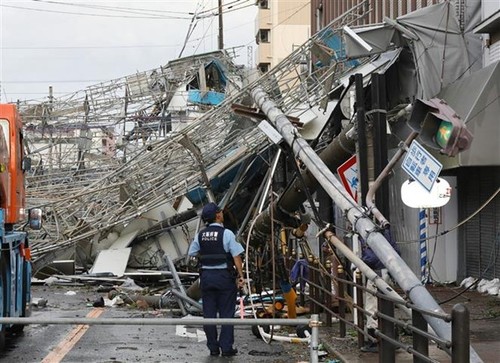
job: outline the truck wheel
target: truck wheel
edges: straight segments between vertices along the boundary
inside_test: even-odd
[[[23,261],[23,265],[22,272],[23,276],[22,277],[23,284],[22,289],[22,309],[20,317],[26,317],[27,292],[29,288],[28,284],[27,271],[28,271],[27,266],[26,267],[27,262]],[[9,332],[16,334],[19,334],[23,332],[25,325],[23,324],[14,324],[9,328]]]

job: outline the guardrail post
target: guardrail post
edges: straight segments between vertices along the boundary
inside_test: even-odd
[[[385,339],[379,338],[379,358],[381,362],[388,363],[395,363],[395,346],[391,343]],[[393,339],[395,338],[394,323],[390,321],[379,317],[378,320],[378,324],[380,329],[383,334]],[[394,303],[381,297],[378,297],[378,309],[384,314],[394,319]]]
[[[357,334],[358,342],[358,348],[364,347],[364,342],[365,338],[363,333],[364,329],[364,315],[362,310],[364,306],[363,297],[364,299],[364,293],[363,289],[358,286],[363,286],[363,280],[361,272],[357,270],[355,275],[356,285],[359,287],[356,287],[356,304],[360,307],[356,309],[357,324],[360,330]]]
[[[413,332],[413,348],[418,352],[425,356],[429,356],[429,345],[428,347],[429,342],[427,338],[417,332]],[[412,325],[416,328],[423,331],[427,332],[427,322],[419,311],[412,309]],[[427,362],[422,359],[414,355],[413,360],[414,363],[422,363]]]
[[[311,313],[316,313],[315,306],[315,291],[316,289],[314,285],[316,272],[314,266],[314,259],[312,255],[308,255],[309,275],[309,308]]]
[[[319,348],[319,329],[320,323],[318,314],[312,314],[311,319],[309,324],[311,328],[310,347],[310,356],[311,354],[310,361],[312,363],[317,363],[319,360],[319,356],[318,352]]]
[[[345,296],[345,288],[344,284],[341,280],[345,278],[345,274],[344,272],[343,265],[339,264],[337,268],[337,274],[339,278],[338,282],[339,310],[339,314],[343,319],[345,316],[346,309]],[[339,334],[343,339],[346,335],[346,324],[344,320],[340,318],[339,323]]]
[[[314,270],[315,272],[313,282],[315,286],[314,293],[314,308],[312,312],[315,314],[319,314],[320,312],[320,305],[319,305],[321,293],[320,288],[320,277],[319,266],[319,262],[318,258],[314,258]]]
[[[457,304],[453,306],[451,314],[452,318],[452,345],[451,349],[452,353],[452,363],[464,363],[469,362],[470,355],[469,316],[469,311],[465,305],[461,304]]]
[[[325,304],[327,309],[325,311],[326,326],[331,328],[332,324],[332,301],[333,297],[332,280],[331,276],[332,274],[332,265],[330,260],[326,260],[325,267],[328,272],[325,276],[325,286],[328,288],[325,288]]]

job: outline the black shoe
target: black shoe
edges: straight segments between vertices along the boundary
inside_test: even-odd
[[[210,356],[218,356],[220,353],[220,351],[218,350],[211,351],[213,350],[210,351]]]
[[[228,351],[224,351],[222,352],[222,356],[226,357],[235,356],[238,352],[238,350],[233,348],[234,349],[232,349]]]
[[[371,342],[373,343],[369,343],[359,349],[363,352],[372,353],[378,353],[378,345],[379,344]]]

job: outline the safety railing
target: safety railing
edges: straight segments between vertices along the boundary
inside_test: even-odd
[[[308,319],[246,319],[224,318],[213,318],[191,317],[187,320],[178,318],[81,318],[51,318],[29,317],[10,318],[6,317],[0,318],[0,324],[33,325],[31,324],[48,325],[137,325],[172,326],[184,325],[188,323],[191,325],[223,325],[246,326],[278,325],[289,326],[308,326],[311,331],[309,342],[310,362],[315,363],[319,362],[319,330],[320,323],[318,314],[314,314]]]
[[[395,362],[396,349],[402,349],[409,354],[413,355],[414,362],[439,362],[429,356],[429,346],[431,342],[435,344],[450,357],[453,363],[469,362],[470,346],[469,319],[469,312],[465,305],[457,304],[453,307],[451,313],[439,313],[434,311],[422,309],[402,299],[397,299],[367,288],[363,282],[362,273],[357,272],[347,280],[343,265],[334,266],[330,260],[322,264],[319,259],[311,256],[307,259],[308,276],[302,275],[297,282],[308,285],[308,292],[298,290],[299,300],[305,302],[311,313],[322,317],[325,326],[332,326],[332,318],[338,318],[338,333],[340,338],[346,338],[348,328],[357,333],[357,340],[358,348],[362,347],[366,340],[378,342],[379,362]],[[429,331],[425,316],[429,316],[451,323],[451,340],[444,339]],[[376,311],[372,312],[366,310],[363,303],[365,294],[371,294],[377,297],[378,305]],[[374,332],[375,337],[368,334],[365,330],[364,322],[366,317],[371,315],[378,320],[378,327]],[[401,340],[397,333],[399,330],[411,334],[411,344]],[[399,317],[395,314],[395,307],[399,307],[402,313],[406,314],[406,319]]]

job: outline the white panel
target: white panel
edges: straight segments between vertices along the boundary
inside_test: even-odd
[[[121,234],[128,233],[136,231],[142,232],[148,229],[160,221],[164,220],[177,214],[177,211],[168,203],[164,203],[131,221],[128,225],[126,225]]]
[[[104,250],[100,252],[95,261],[93,266],[90,271],[91,274],[107,273],[111,273],[115,276],[119,277],[123,276],[127,265],[131,250],[131,248],[124,248],[120,249],[114,249]]]
[[[138,233],[137,229],[136,231],[122,235],[116,240],[113,243],[109,248],[112,249],[122,249],[128,247],[134,239]]]

